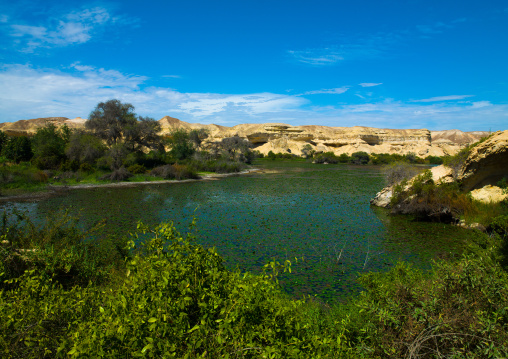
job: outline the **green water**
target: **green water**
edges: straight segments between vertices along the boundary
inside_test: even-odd
[[[339,300],[360,289],[355,279],[363,272],[385,270],[392,266],[399,260],[409,261],[422,268],[428,268],[432,258],[457,256],[468,232],[459,228],[441,224],[411,222],[407,218],[390,216],[383,210],[371,207],[368,202],[385,184],[379,168],[275,161],[258,165],[264,172],[225,178],[219,180],[155,185],[143,185],[126,188],[99,188],[70,190],[66,194],[31,203],[5,203],[1,206],[8,209],[17,208],[27,210],[34,219],[43,218],[54,209],[68,208],[72,214],[79,215],[82,226],[89,227],[101,220],[105,220],[104,234],[124,236],[134,231],[138,219],[151,226],[163,221],[173,221],[180,231],[186,232],[194,214],[197,218],[199,243],[207,247],[215,247],[225,259],[227,267],[256,272],[272,258],[282,262],[287,258],[293,262],[293,273],[281,276],[280,281],[286,291],[296,296],[315,295],[327,301]]]

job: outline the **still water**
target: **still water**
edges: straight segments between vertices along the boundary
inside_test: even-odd
[[[197,234],[199,243],[206,247],[216,247],[229,268],[255,272],[273,258],[281,262],[287,259],[293,261],[292,273],[281,275],[280,281],[285,291],[295,296],[314,295],[326,301],[340,300],[361,289],[356,282],[358,275],[367,271],[386,271],[399,260],[408,261],[421,268],[429,268],[432,259],[458,255],[468,231],[444,224],[414,222],[407,218],[389,216],[385,210],[371,207],[368,202],[385,184],[379,167],[335,165],[321,165],[299,162],[276,162],[259,163],[260,172],[208,181],[144,185],[122,188],[95,188],[70,190],[63,195],[33,202],[7,203],[0,204],[0,210],[16,208],[27,211],[38,222],[55,210],[65,208],[80,218],[81,225],[87,229],[100,221],[105,221],[104,235],[126,236],[135,231],[138,219],[149,226],[164,221],[172,221],[181,232],[186,232],[194,215],[197,219]]]

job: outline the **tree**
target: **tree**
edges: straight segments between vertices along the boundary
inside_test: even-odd
[[[190,158],[194,154],[195,150],[189,136],[189,134],[186,130],[182,129],[177,129],[172,131],[167,138],[167,142],[171,148],[170,155],[179,160]]]
[[[303,146],[301,150],[302,154],[305,158],[309,158],[312,157],[314,152],[315,152],[310,144],[307,144]]]
[[[203,141],[207,138],[208,138],[208,131],[205,129],[194,129],[189,132],[189,137],[190,141],[194,144],[195,148],[198,149]]]
[[[29,138],[24,136],[10,138],[5,144],[2,149],[2,154],[8,159],[14,161],[18,163],[21,161],[28,161],[32,158],[33,154],[32,149],[31,142]]]
[[[110,146],[114,145],[121,141],[124,135],[125,130],[131,130],[136,124],[136,115],[134,112],[134,106],[128,103],[123,104],[118,100],[114,99],[106,102],[99,103],[94,110],[90,113],[88,121],[86,121],[86,128],[94,132],[97,136],[105,141]]]
[[[133,152],[140,151],[146,148],[153,150],[162,150],[162,139],[158,134],[161,129],[159,123],[152,118],[139,116],[134,113],[134,106],[128,103],[124,104],[117,99],[99,103],[89,116],[89,120],[86,123],[86,128],[92,131],[98,137],[105,141],[109,148],[122,143],[128,151]]]
[[[43,169],[50,169],[57,168],[65,159],[65,149],[71,135],[71,130],[65,125],[61,128],[59,128],[53,124],[48,124],[45,126],[37,129],[32,141],[32,145],[35,163],[38,168]]]
[[[106,150],[106,146],[103,144],[102,140],[90,133],[82,130],[74,131],[71,136],[65,152],[70,161],[77,161],[81,163],[87,163],[93,166],[99,158],[103,156]]]
[[[126,147],[131,151],[140,151],[144,148],[161,151],[163,150],[162,138],[158,134],[161,130],[160,124],[152,118],[139,116],[138,120],[131,125],[126,126],[124,130],[124,139]]]
[[[221,147],[228,153],[229,160],[245,162],[246,163],[251,163],[255,156],[251,149],[253,146],[251,142],[238,136],[223,138],[220,143]]]
[[[4,144],[6,144],[8,140],[8,136],[2,131],[0,129],[0,154],[2,150]]]

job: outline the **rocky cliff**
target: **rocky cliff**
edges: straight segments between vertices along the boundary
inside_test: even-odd
[[[437,184],[457,181],[463,190],[467,191],[471,191],[471,195],[477,200],[487,202],[489,201],[498,202],[503,200],[507,197],[505,192],[495,185],[503,178],[508,178],[508,130],[492,133],[486,140],[478,144],[472,148],[468,156],[460,168],[455,178],[453,178],[452,170],[444,165],[438,166],[431,169],[433,181]],[[388,186],[379,192],[374,199],[371,200],[371,204],[382,207],[389,207],[392,194],[393,186]],[[411,183],[411,179],[406,189],[409,190]]]
[[[159,120],[163,134],[168,133],[175,129],[206,129],[210,135],[208,141],[219,141],[225,137],[238,136],[247,139],[262,153],[266,154],[270,151],[277,153],[291,153],[300,155],[304,146],[309,145],[316,151],[333,152],[338,155],[344,153],[350,154],[354,152],[363,151],[369,153],[393,153],[406,154],[412,152],[422,157],[450,155],[455,153],[465,145],[485,136],[488,132],[463,132],[458,130],[440,131],[431,131],[424,129],[413,129],[405,130],[372,128],[359,126],[351,127],[331,127],[315,125],[301,126],[295,126],[279,123],[255,124],[242,124],[230,127],[211,124],[207,125],[184,122],[172,117],[166,116]],[[48,123],[52,123],[58,126],[66,125],[72,128],[82,128],[87,120],[81,118],[71,119],[60,117],[53,117],[19,121],[12,123],[0,123],[0,129],[11,135],[29,135],[35,133],[36,129]]]

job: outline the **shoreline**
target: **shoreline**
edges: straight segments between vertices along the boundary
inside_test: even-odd
[[[175,184],[193,182],[202,181],[217,180],[221,178],[254,173],[262,170],[259,168],[253,168],[239,172],[219,174],[219,173],[203,175],[196,179],[172,180],[147,181],[133,182],[116,182],[97,184],[56,185],[47,185],[46,189],[39,192],[34,192],[10,196],[0,197],[0,201],[1,202],[40,200],[56,195],[58,195],[69,190],[78,189],[89,189],[105,187],[105,188],[126,187],[132,187],[140,185],[161,184]]]

